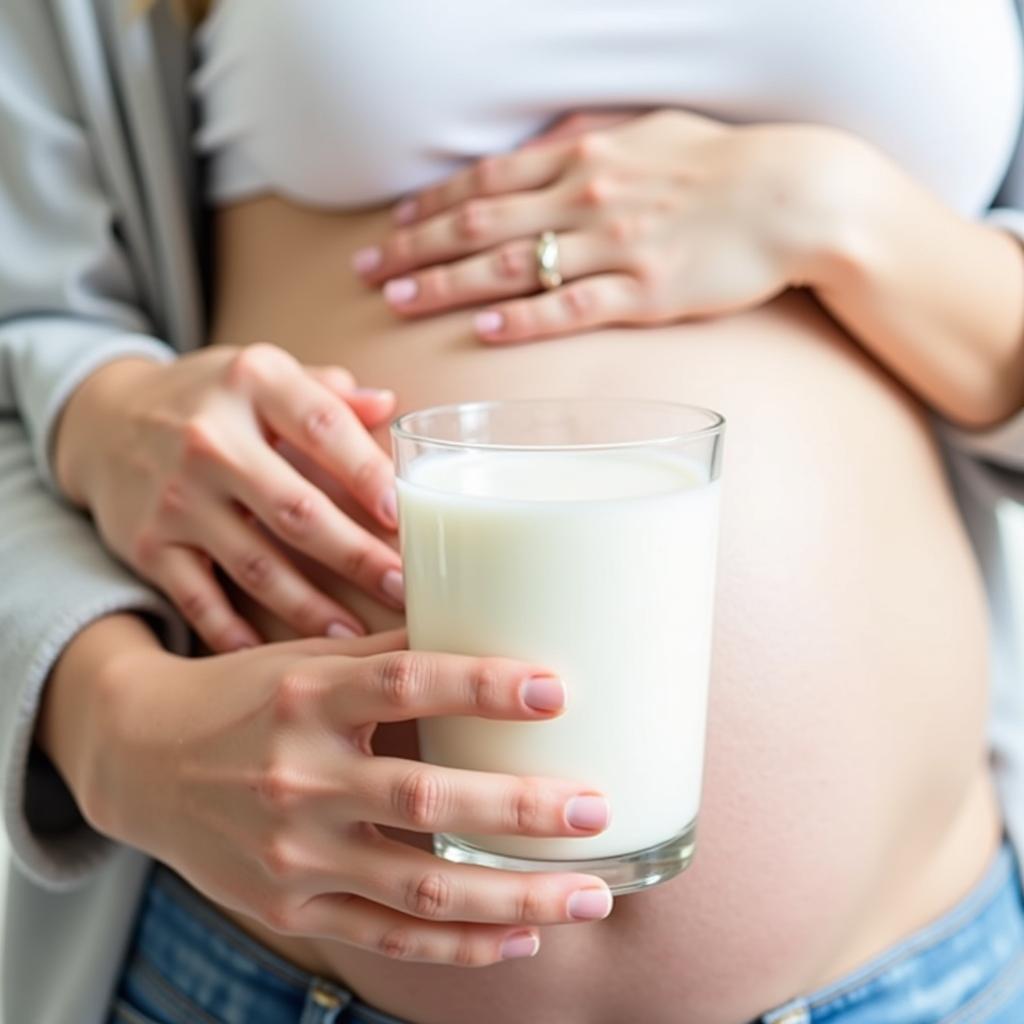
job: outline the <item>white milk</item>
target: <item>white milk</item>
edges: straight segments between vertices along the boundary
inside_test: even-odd
[[[461,768],[569,778],[604,792],[610,799],[613,823],[601,835],[579,838],[461,835],[466,842],[503,855],[544,859],[600,858],[638,851],[673,838],[697,818],[702,774],[718,509],[718,483],[703,481],[701,471],[679,457],[639,451],[529,453],[492,451],[421,456],[399,486],[410,646],[417,649],[524,658],[551,668],[565,680],[568,707],[558,719],[544,722],[509,722],[460,717],[422,719],[418,725],[423,760]]]

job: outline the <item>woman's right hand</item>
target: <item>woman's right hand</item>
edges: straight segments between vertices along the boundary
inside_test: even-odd
[[[529,874],[451,863],[382,834],[377,824],[409,830],[578,837],[597,834],[608,803],[592,789],[571,781],[460,770],[374,754],[370,743],[377,724],[438,715],[469,715],[525,722],[548,721],[560,712],[565,689],[549,670],[526,663],[404,651],[402,632],[351,640],[301,640],[200,659],[179,659],[152,644],[125,654],[131,640],[110,634],[107,644],[118,652],[101,690],[89,702],[105,741],[90,783],[76,793],[87,819],[103,833],[143,849],[175,869],[212,900],[258,920],[278,933],[335,940],[404,960],[476,967],[537,952],[537,926],[600,918],[611,912],[611,895],[600,878],[576,873]],[[60,664],[47,701],[81,700],[81,681],[90,672],[81,656],[79,666]],[[49,709],[47,746],[59,746]],[[572,827],[570,816],[596,827]]]
[[[383,527],[394,531],[397,521],[392,465],[366,428],[384,422],[395,408],[392,392],[356,389],[352,377],[340,368],[309,368],[275,346],[257,345],[242,349],[214,346],[164,365],[131,358],[103,366],[83,383],[69,401],[57,432],[55,458],[57,481],[67,497],[89,509],[106,544],[137,573],[164,590],[211,650],[225,652],[260,643],[259,634],[235,611],[215,573],[215,567],[302,636],[349,636],[365,632],[358,619],[308,580],[267,533],[349,579],[390,608],[402,608],[401,564],[397,551],[350,518],[291,465],[275,446],[281,440],[328,471]]]

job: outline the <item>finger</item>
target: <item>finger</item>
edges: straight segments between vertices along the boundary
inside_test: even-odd
[[[501,871],[470,865],[449,864],[420,849],[382,837],[371,842],[372,855],[361,859],[355,871],[345,870],[346,889],[369,900],[423,920],[521,925],[562,924],[608,916],[612,908],[612,896],[605,882],[594,876],[575,872],[530,874]]]
[[[319,637],[277,642],[271,646],[276,653],[292,656],[307,657],[338,656],[363,658],[378,654],[406,649],[408,641],[407,632],[403,627],[368,635],[349,638],[329,638]]]
[[[304,636],[348,636],[364,634],[365,628],[353,615],[311,584],[286,557],[257,529],[231,508],[211,501],[196,510],[196,522],[201,524],[202,536],[189,538],[193,544],[201,542],[205,551],[234,581],[256,601]]]
[[[566,702],[565,685],[548,669],[502,658],[478,658],[422,651],[401,651],[365,659],[354,670],[351,663],[336,665],[325,663],[319,668],[333,684],[326,689],[327,700],[333,705],[328,711],[328,717],[349,727],[370,723],[394,722],[439,715],[472,715],[491,719],[528,720],[550,718],[561,712]]]
[[[457,172],[444,182],[404,200],[395,207],[394,217],[396,224],[405,225],[424,220],[472,198],[498,195],[541,188],[555,180],[565,168],[571,152],[571,146],[563,145],[521,149],[510,153],[485,157]]]
[[[578,782],[545,777],[528,777],[431,765],[397,758],[374,756],[365,758],[359,772],[346,779],[344,786],[345,817],[425,833],[453,832],[544,837],[577,837],[594,835],[607,828],[612,813],[604,795]]]
[[[188,548],[174,545],[164,548],[148,575],[170,598],[206,646],[216,653],[226,653],[259,645],[262,641],[258,633],[235,611],[217,580],[208,559],[198,552]]]
[[[275,432],[339,479],[360,503],[384,525],[391,529],[396,527],[393,468],[388,457],[368,433],[352,409],[331,390],[310,377],[298,361],[275,346],[257,345],[244,350],[233,362],[230,371],[231,383],[251,398],[261,419]]]
[[[408,277],[415,287],[402,290],[401,301],[394,301],[386,285],[383,294],[400,314],[414,316],[539,291],[536,249],[538,243],[532,239],[518,239],[499,246],[491,252],[449,264],[438,266]],[[593,233],[568,232],[558,237],[560,271],[566,281],[619,268],[622,262],[620,254]]]
[[[474,320],[474,327],[479,337],[488,343],[501,344],[558,336],[600,326],[645,322],[641,286],[636,279],[626,274],[615,273],[585,277],[535,297],[503,304],[477,314]]]
[[[396,401],[395,393],[389,389],[362,387],[356,387],[352,375],[338,367],[307,367],[306,371],[350,406],[364,425],[371,428],[389,419],[394,412]]]
[[[492,925],[426,922],[358,896],[343,894],[329,894],[314,897],[298,910],[285,915],[282,929],[278,921],[271,924],[286,933],[343,942],[392,959],[466,967],[487,966],[507,959],[535,955],[539,948],[539,937],[535,931]]]
[[[542,230],[560,231],[573,227],[580,216],[579,196],[567,194],[572,186],[566,182],[541,191],[521,192],[490,198],[474,198],[424,221],[395,231],[380,247],[380,260],[377,268],[366,278],[373,283],[387,281],[389,300],[406,288],[404,273],[419,267],[429,266],[488,249],[511,239],[539,235]]]
[[[523,147],[542,145],[577,137],[586,133],[606,129],[636,117],[644,112],[643,107],[634,109],[602,112],[577,112],[557,120],[552,126],[539,135],[528,140]]]
[[[397,610],[405,606],[400,556],[395,550],[351,519],[318,488],[313,485],[277,452],[263,444],[254,444],[246,453],[239,469],[225,469],[224,487],[274,534],[287,544],[311,557],[357,585],[379,601]]]

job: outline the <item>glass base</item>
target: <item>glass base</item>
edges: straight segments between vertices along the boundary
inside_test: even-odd
[[[442,833],[433,836],[434,853],[448,861],[516,871],[581,872],[598,876],[608,884],[613,895],[622,895],[657,885],[673,878],[688,866],[693,856],[696,843],[696,819],[678,835],[664,842],[640,851],[603,858],[575,860],[549,860],[512,857],[488,851],[470,844],[453,835]]]

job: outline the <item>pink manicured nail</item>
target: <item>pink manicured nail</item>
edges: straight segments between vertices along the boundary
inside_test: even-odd
[[[415,200],[411,199],[406,199],[397,205],[394,210],[393,215],[395,222],[401,225],[407,224],[415,218],[417,210],[417,204]]]
[[[508,959],[532,957],[538,952],[540,943],[537,935],[527,932],[520,932],[508,936],[502,944],[500,953],[503,959]]]
[[[606,828],[610,820],[610,807],[607,800],[603,797],[597,796],[580,796],[569,799],[564,810],[567,823],[576,828],[591,830],[597,830]]]
[[[352,264],[354,269],[360,273],[369,273],[376,269],[382,261],[382,254],[380,248],[375,246],[358,249],[352,257]]]
[[[380,504],[383,519],[390,524],[397,525],[398,520],[397,501],[397,497],[394,489],[390,489],[383,497]]]
[[[413,278],[399,278],[388,281],[384,286],[383,291],[385,299],[394,304],[405,304],[415,298],[418,292],[418,284]]]
[[[385,572],[381,580],[380,585],[382,592],[397,602],[403,604],[405,599],[404,580],[402,573],[397,570],[392,569]]]
[[[596,920],[605,918],[610,914],[613,902],[609,889],[583,889],[573,893],[568,899],[567,908],[569,916],[577,920]]]
[[[348,639],[360,636],[358,632],[343,622],[336,621],[329,624],[326,628],[325,632],[327,637]]]
[[[474,320],[474,326],[478,333],[485,335],[493,334],[501,330],[504,325],[504,317],[501,313],[494,311],[485,311],[478,314]]]
[[[565,689],[561,680],[553,677],[531,677],[524,682],[521,688],[521,695],[524,703],[535,710],[542,711],[553,711],[562,709],[565,704]]]

